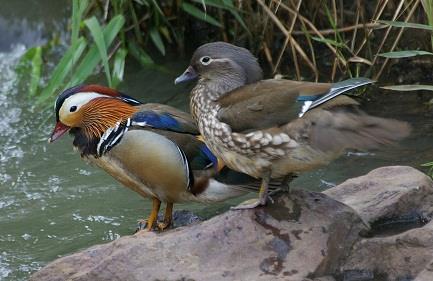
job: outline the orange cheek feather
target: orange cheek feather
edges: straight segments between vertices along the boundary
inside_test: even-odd
[[[81,127],[81,113],[79,112],[75,112],[74,114],[70,114],[65,117],[62,118],[62,123],[70,127]]]
[[[84,128],[86,134],[90,137],[99,137],[110,127],[115,126],[116,122],[121,122],[132,116],[137,110],[137,108],[123,102],[119,100],[110,98],[99,98],[93,100],[81,108],[82,114],[81,112],[82,119],[79,126]],[[74,121],[79,122],[78,118]]]

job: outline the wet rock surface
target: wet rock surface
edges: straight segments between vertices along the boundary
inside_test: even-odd
[[[431,179],[423,173],[413,168],[405,166],[392,166],[379,168],[372,171],[366,175],[348,180],[337,186],[327,190],[324,193],[337,200],[355,209],[360,216],[368,223],[379,224],[395,220],[402,222],[407,222],[418,219],[422,220],[433,214],[433,192]]]
[[[335,272],[347,257],[342,248],[350,248],[358,238],[358,233],[366,228],[362,221],[352,209],[334,200],[323,194],[304,191],[294,191],[290,197],[283,195],[276,199],[275,203],[265,208],[239,211],[230,211],[201,223],[175,229],[161,234],[145,233],[124,237],[108,244],[95,246],[79,253],[56,260],[32,276],[30,280],[300,280],[304,277],[322,276],[329,272]]]
[[[252,210],[230,211],[203,222],[195,222],[191,225],[174,229],[161,234],[139,233],[133,236],[126,236],[107,244],[95,246],[75,254],[61,258],[51,263],[33,275],[30,280],[259,280],[326,281],[409,280],[433,280],[433,222],[429,222],[433,212],[433,183],[427,176],[410,167],[383,167],[375,170],[364,176],[349,180],[323,193],[317,193],[294,189],[290,195],[283,194],[266,207]]]
[[[374,237],[358,241],[351,250],[350,256],[346,261],[342,269],[345,273],[357,271],[367,274],[369,278],[359,279],[345,279],[348,280],[413,280],[419,273],[425,269],[428,264],[433,258],[433,221],[422,227],[412,229],[399,234],[383,237]],[[433,280],[433,275],[431,275],[429,280]]]
[[[370,230],[354,244],[347,259],[341,269],[340,280],[348,281],[393,280],[433,280],[433,266],[429,264],[433,259],[433,221],[430,222],[433,212],[433,184],[431,179],[424,174],[414,168],[402,166],[377,168],[364,176],[348,180],[341,184],[324,192],[326,194],[354,208],[366,223],[370,225]]]
[[[192,212],[187,210],[177,210],[173,212],[173,228],[190,225],[196,223],[203,221],[203,218],[200,217],[196,215]],[[158,221],[163,221],[163,214],[159,214],[158,219]]]

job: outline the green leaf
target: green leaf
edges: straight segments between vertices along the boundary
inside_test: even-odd
[[[128,47],[130,54],[136,58],[142,65],[146,67],[154,65],[154,63],[152,59],[144,50],[139,47],[135,41],[130,41],[128,45]]]
[[[152,0],[152,2],[154,6],[157,11],[161,16],[165,17],[164,13],[163,12],[156,1],[154,0]]]
[[[75,70],[74,75],[67,85],[66,88],[82,83],[91,75],[101,59],[98,53],[98,48],[94,42],[81,62]],[[111,19],[107,26],[103,30],[104,41],[108,47],[110,46],[120,31],[123,26],[125,22],[124,18],[121,14]]]
[[[389,58],[404,58],[417,56],[422,55],[433,55],[433,53],[425,51],[419,50],[407,50],[405,51],[399,51],[383,53],[378,54],[378,56]]]
[[[173,42],[171,38],[170,32],[166,26],[161,26],[159,29],[160,32],[169,43],[172,43]]]
[[[201,4],[205,9],[205,6],[209,6],[218,8],[223,9],[230,9],[230,6],[226,5],[223,1],[219,0],[205,0],[207,1],[199,0],[193,0],[193,2]]]
[[[38,47],[31,47],[33,48],[29,48],[20,58],[19,62],[16,64],[15,71],[18,75],[19,76],[23,76],[29,73],[31,66],[32,60],[36,52],[36,48]],[[21,77],[18,78],[21,79]]]
[[[201,20],[218,27],[222,27],[222,26],[217,20],[210,16],[205,13],[196,7],[192,5],[185,2],[183,2],[181,6],[184,11],[189,14]]]
[[[336,41],[331,39],[317,37],[314,36],[310,38],[312,39],[319,42],[323,43],[327,43],[334,46],[341,48],[345,47],[345,44]]]
[[[81,19],[81,17],[79,13],[79,0],[73,0],[72,5],[71,33],[71,45],[75,43],[78,39],[79,33],[79,27]]]
[[[34,55],[32,59],[32,65],[30,81],[29,90],[29,95],[30,97],[34,96],[37,92],[39,86],[40,78],[41,80],[42,59],[42,46],[37,46],[39,47],[35,47],[35,51]]]
[[[404,22],[398,21],[394,21],[378,20],[377,22],[385,24],[391,26],[405,28],[410,28],[421,29],[426,30],[433,31],[433,27],[429,25],[414,23]]]
[[[75,44],[71,45],[65,53],[60,61],[55,68],[47,85],[42,92],[38,100],[39,103],[44,101],[54,94],[55,91],[59,89],[59,88],[63,83],[66,77],[71,71],[74,66],[81,56],[87,44],[84,38],[80,37]]]
[[[206,0],[205,3],[206,6],[209,6],[229,11],[233,16],[245,30],[246,31],[250,34],[250,32],[248,28],[239,13],[237,8],[234,5],[232,0]],[[193,2],[203,4],[203,0],[193,0]]]
[[[113,83],[112,88],[116,88],[123,79],[124,73],[125,63],[125,59],[127,54],[127,50],[123,48],[120,48],[116,53],[114,57],[113,69],[111,70],[113,71],[112,75]]]
[[[29,97],[33,97],[37,92],[39,85],[41,77],[42,67],[42,54],[43,46],[37,46],[28,49],[21,57],[15,68],[15,72],[17,73],[18,77],[18,81],[19,85],[27,85],[25,86],[28,90]]]
[[[230,12],[235,18],[248,34],[251,35],[249,28],[247,26],[237,11],[231,10],[230,11]]]
[[[245,30],[250,36],[251,34],[249,29],[238,12],[238,10],[234,5],[232,1],[233,0],[222,0],[222,1],[227,8],[234,17]]]
[[[429,169],[427,173],[429,176],[433,178],[433,162],[430,162],[422,164],[419,166],[425,167],[429,167]]]
[[[135,35],[136,38],[135,39],[138,43],[143,44],[144,44],[142,33],[140,27],[139,19],[138,18],[132,1],[128,1],[129,7],[129,12],[131,16],[133,23],[133,28]]]
[[[415,85],[397,85],[385,86],[381,87],[382,89],[398,91],[411,91],[424,90],[433,91],[433,85],[417,85],[413,84]]]
[[[100,25],[95,16],[93,16],[93,17],[87,20],[85,20],[85,23],[89,30],[95,42],[97,47],[104,66],[104,70],[107,80],[109,87],[113,86],[112,85],[111,75],[108,60],[107,47],[104,38],[101,26]]]
[[[80,27],[81,20],[84,12],[85,10],[88,6],[89,1],[87,0],[73,0],[72,18],[71,27],[71,44],[74,44],[78,39]]]
[[[160,34],[156,28],[157,27],[153,27],[150,31],[150,36],[152,40],[152,41],[161,53],[163,55],[165,55],[165,47],[161,37]]]

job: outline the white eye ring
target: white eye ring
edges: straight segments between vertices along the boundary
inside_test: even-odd
[[[208,56],[204,56],[200,58],[200,60],[201,64],[205,65],[209,65],[213,60]]]

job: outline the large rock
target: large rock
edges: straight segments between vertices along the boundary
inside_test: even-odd
[[[414,280],[415,281],[429,281],[433,280],[433,259],[426,267],[423,271],[420,272]]]
[[[384,167],[373,170],[366,175],[348,180],[337,186],[323,192],[338,201],[342,202],[355,209],[364,220],[369,223],[375,223],[383,219],[400,218],[406,216],[430,216],[433,212],[433,195],[432,180],[423,173],[413,168],[405,166],[393,166],[389,167]]]
[[[124,237],[110,243],[96,246],[75,254],[58,259],[33,275],[30,280],[201,280],[301,280],[305,277],[313,278],[336,273],[347,257],[347,252],[343,249],[350,249],[359,237],[358,233],[366,228],[362,221],[352,209],[322,194],[303,191],[294,191],[289,199],[286,195],[277,198],[276,202],[265,208],[240,211],[230,211],[199,224],[180,228],[160,234],[147,233]],[[319,280],[334,280],[331,276]]]
[[[176,229],[160,234],[149,233],[123,237],[111,243],[96,246],[78,253],[56,260],[32,276],[30,280],[235,280],[343,281],[408,280],[424,281],[433,280],[433,222],[429,222],[433,212],[433,183],[426,175],[410,167],[383,167],[375,170],[364,176],[349,180],[321,194],[304,191],[293,191],[289,197],[283,195],[267,207],[243,211],[230,211],[207,221]]]
[[[433,221],[423,227],[411,229],[402,233],[383,237],[375,237],[363,239],[358,242],[353,246],[350,256],[347,260],[342,268],[343,272],[348,273],[359,272],[370,273],[371,279],[364,280],[412,280],[422,271],[427,268],[429,263],[433,258]]]
[[[410,167],[395,166],[376,169],[364,176],[348,180],[341,184],[326,191],[325,194],[349,205],[357,211],[360,215],[372,228],[365,238],[360,239],[350,250],[349,256],[341,268],[342,279],[362,281],[373,280],[413,280],[416,276],[418,280],[433,280],[432,266],[430,262],[433,261],[433,222],[427,223],[433,215],[433,184],[430,178],[424,174]]]

